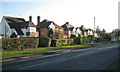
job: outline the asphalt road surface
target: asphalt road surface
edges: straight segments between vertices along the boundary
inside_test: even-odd
[[[63,53],[51,55],[40,57],[25,59],[17,61],[7,62],[3,63],[2,67],[4,71],[5,70],[102,70],[106,68],[104,67],[106,67],[116,59],[117,59],[118,55],[118,44],[116,43],[114,44],[109,45],[102,47],[97,47],[93,48],[81,49],[79,50],[66,53]]]

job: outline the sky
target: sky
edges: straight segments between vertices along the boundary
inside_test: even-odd
[[[33,15],[32,16],[32,20],[36,26],[37,22],[37,16],[39,16],[41,17],[41,21],[45,19],[47,19],[51,21],[53,21],[57,24],[61,26],[67,22],[68,22],[75,27],[81,27],[79,26],[84,25],[84,27],[94,29],[94,17],[96,18],[95,25],[96,28],[98,25],[101,30],[104,28],[107,32],[110,32],[115,29],[118,28],[118,4],[119,0],[28,0],[16,0],[18,1],[12,0],[1,0],[1,2],[0,4],[2,8],[2,14],[0,16],[0,20],[1,20],[3,16],[8,16],[24,18],[27,22],[29,20],[29,16]]]

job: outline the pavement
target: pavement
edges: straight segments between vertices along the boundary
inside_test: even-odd
[[[76,50],[75,52],[75,50],[70,52],[54,54],[52,55],[47,55],[45,56],[32,58],[19,60],[17,61],[5,62],[1,63],[3,64],[2,66],[3,70],[103,70],[108,66],[114,61],[118,58],[118,43],[113,43],[115,44],[109,44],[99,47],[89,48]]]

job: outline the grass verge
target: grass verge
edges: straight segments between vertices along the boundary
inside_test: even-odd
[[[5,60],[6,59],[17,58],[30,56],[41,55],[45,55],[49,53],[54,53],[52,54],[56,53],[65,52],[68,50],[70,51],[72,49],[80,49],[84,48],[89,47],[90,43],[88,43],[84,45],[77,45],[67,46],[53,47],[45,47],[33,49],[26,49],[18,51],[2,51],[2,59]],[[97,46],[103,43],[95,43],[95,46]]]
[[[79,48],[77,47],[82,48],[87,46],[84,45],[75,45],[71,46],[67,46],[53,47],[45,47],[33,49],[26,49],[18,51],[2,51],[2,59],[5,60],[3,59],[15,58],[27,56],[36,55],[44,55],[45,53],[54,52],[61,52],[67,50],[69,49],[67,48]]]

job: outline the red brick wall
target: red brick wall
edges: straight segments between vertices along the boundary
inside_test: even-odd
[[[41,28],[40,31],[40,37],[48,37],[48,32],[49,32],[47,28]]]

